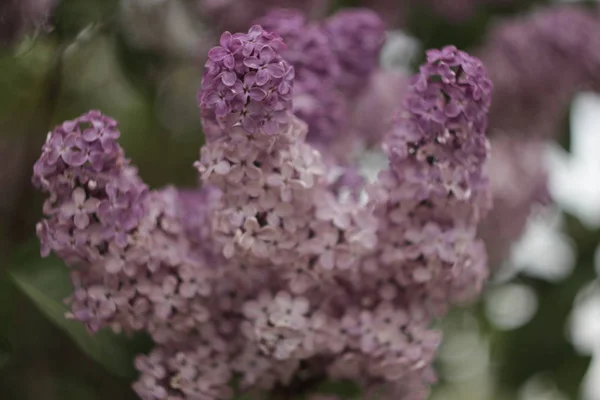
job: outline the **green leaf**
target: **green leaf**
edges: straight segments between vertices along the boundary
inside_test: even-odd
[[[68,269],[56,258],[41,259],[37,256],[31,256],[31,250],[28,250],[25,257],[20,257],[21,263],[11,270],[10,275],[16,285],[38,308],[45,315],[57,326],[72,338],[76,345],[90,357],[116,376],[132,379],[136,376],[133,364],[133,357],[147,347],[145,341],[132,340],[116,335],[109,331],[103,330],[93,335],[79,322],[69,320],[64,316],[68,310],[63,301],[72,292],[68,274]]]

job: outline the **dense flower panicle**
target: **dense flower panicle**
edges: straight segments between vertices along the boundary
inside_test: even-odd
[[[386,140],[385,147],[390,159],[390,169],[381,173],[378,181],[371,189],[371,200],[380,219],[379,237],[379,262],[392,268],[398,266],[393,278],[400,286],[421,293],[433,292],[445,294],[429,305],[434,314],[443,313],[449,304],[465,300],[479,292],[487,275],[485,251],[475,237],[477,224],[490,208],[489,187],[483,168],[488,156],[489,146],[485,134],[487,125],[486,114],[490,104],[491,85],[480,62],[451,46],[438,50],[430,50],[427,54],[428,61],[414,78],[406,98],[406,109],[399,117]]]
[[[441,334],[429,328],[433,316],[442,315],[451,304],[467,300],[480,289],[487,272],[485,249],[475,237],[476,225],[487,209],[487,182],[481,171],[488,152],[485,131],[490,86],[478,61],[453,48],[434,51],[409,90],[406,109],[394,127],[387,144],[391,166],[370,189],[368,203],[360,196],[364,183],[353,165],[337,168],[335,160],[308,144],[309,125],[291,113],[293,69],[281,54],[288,51],[279,37],[255,25],[247,34],[223,34],[220,45],[211,50],[198,100],[205,129],[211,132],[196,164],[203,188],[183,191],[171,187],[149,191],[137,176],[115,140],[119,135],[115,122],[95,111],[63,124],[50,134],[34,172],[34,183],[50,195],[45,207],[46,217],[37,228],[45,253],[52,250],[76,268],[72,273],[71,317],[85,323],[92,331],[108,326],[116,331],[148,331],[157,345],[149,355],[141,355],[134,362],[141,375],[133,387],[142,400],[224,400],[233,398],[235,389],[258,398],[294,398],[315,392],[323,380],[352,380],[361,386],[366,398],[425,400],[428,386],[435,380],[432,365]],[[361,21],[359,29],[369,31],[369,19],[352,14]],[[367,38],[358,49],[369,47],[375,40]],[[293,23],[285,35],[293,36]]]
[[[144,201],[148,189],[138,177],[135,169],[129,165],[117,143],[120,134],[115,121],[96,111],[92,111],[72,121],[67,121],[48,134],[41,156],[34,166],[33,182],[37,187],[50,195],[44,206],[44,212],[50,218],[38,224],[37,229],[42,245],[42,253],[46,255],[53,251],[73,264],[93,262],[99,258],[103,242],[115,241],[118,247],[125,247],[127,234],[136,229],[145,212]]]
[[[351,94],[358,92],[365,86],[364,80],[378,65],[378,55],[383,45],[385,38],[384,24],[375,13],[367,9],[342,10],[326,20],[323,27],[329,39],[331,47],[340,63],[341,73],[337,85],[345,92]]]
[[[275,147],[271,152],[266,152],[251,141],[236,138],[245,134],[242,127],[234,128],[231,133],[232,140],[214,142],[204,147],[197,166],[205,183],[219,187],[225,195],[213,216],[215,238],[223,243],[223,255],[228,258],[238,258],[247,263],[263,263],[267,260],[282,263],[301,256],[315,268],[327,271],[346,263],[356,262],[355,252],[360,251],[361,229],[365,229],[365,236],[371,227],[355,226],[353,219],[358,210],[350,204],[346,208],[328,194],[324,166],[318,153],[301,141],[306,136],[306,125],[295,118],[285,132],[280,133],[279,137],[287,137],[292,140],[287,147]],[[322,259],[310,260],[311,255],[319,256],[322,251],[330,251],[332,255]],[[340,230],[348,230],[347,234],[340,238]],[[316,219],[310,216],[316,212]]]
[[[436,174],[450,185],[454,185],[454,193],[465,192],[481,177],[481,166],[487,157],[489,145],[485,136],[487,125],[487,112],[490,106],[492,85],[480,61],[458,50],[451,45],[440,50],[431,50],[427,52],[427,61],[413,79],[411,89],[405,98],[406,114],[400,116],[386,143],[386,148],[393,170],[397,160],[401,165],[408,156],[414,156],[419,162],[430,165],[429,172]]]
[[[148,211],[139,228],[133,235],[130,245],[121,252],[105,258],[103,262],[108,275],[95,268],[73,271],[75,294],[71,300],[74,317],[81,320],[98,314],[115,330],[147,330],[158,344],[184,341],[195,332],[199,324],[207,322],[215,311],[208,300],[213,292],[213,283],[219,273],[211,263],[217,260],[216,254],[207,243],[211,238],[204,236],[202,243],[193,245],[193,235],[189,235],[190,230],[200,237],[202,226],[191,229],[194,224],[189,218],[190,213],[206,215],[206,204],[190,204],[182,201],[176,189],[168,188],[150,193],[148,203]],[[112,313],[102,314],[101,310],[110,306]],[[205,199],[207,194],[198,193],[196,198]],[[103,284],[105,291],[98,291]],[[118,307],[112,309],[115,300]]]
[[[575,6],[558,6],[500,23],[491,30],[480,52],[480,57],[486,66],[495,87],[495,99],[490,111],[490,127],[497,131],[518,135],[524,134],[550,138],[559,134],[556,130],[564,116],[569,103],[576,92],[584,90],[598,90],[600,86],[600,58],[597,50],[600,45],[600,23],[597,15]]]
[[[219,133],[238,124],[242,125],[249,134],[271,136],[277,133],[280,127],[289,123],[291,109],[292,91],[294,76],[294,68],[280,56],[280,51],[286,47],[279,36],[266,32],[256,24],[246,34],[225,32],[221,37],[219,46],[213,48],[209,51],[201,88],[198,97],[202,116],[206,124],[212,127],[211,133]],[[214,140],[214,136],[206,139]]]
[[[382,300],[375,306],[350,307],[343,315],[340,321],[340,328],[343,347],[340,353],[328,368],[329,375],[335,379],[349,379],[368,387],[374,382],[402,383],[405,378],[410,377],[405,383],[406,385],[413,377],[416,382],[423,382],[427,379],[428,369],[435,356],[435,352],[440,340],[440,333],[429,330],[419,314],[415,314],[409,309],[401,308],[389,301]]]
[[[197,167],[204,183],[221,188],[222,197],[213,214],[213,235],[222,247],[224,257],[239,268],[238,273],[251,282],[259,271],[271,271],[278,277],[269,279],[270,284],[245,303],[243,308],[244,318],[241,328],[248,343],[250,355],[257,358],[253,364],[264,365],[264,377],[257,376],[256,369],[240,371],[244,385],[262,384],[270,388],[277,384],[289,385],[293,383],[273,374],[273,364],[284,363],[294,376],[301,360],[309,362],[316,357],[321,357],[320,368],[329,365],[324,372],[336,379],[354,379],[368,386],[377,380],[396,381],[407,371],[424,371],[431,362],[437,345],[437,334],[427,331],[428,319],[420,317],[425,313],[405,315],[403,310],[388,322],[386,316],[394,310],[392,304],[383,303],[376,297],[373,304],[366,306],[360,302],[360,279],[353,281],[348,278],[357,274],[363,257],[375,250],[376,221],[368,210],[351,200],[343,201],[331,192],[325,166],[318,153],[304,143],[308,128],[301,120],[292,119],[291,124],[276,135],[280,139],[275,146],[265,147],[256,138],[249,136],[242,125],[232,127],[222,139],[210,143],[203,148]],[[381,338],[371,325],[378,322],[391,325]],[[355,321],[356,326],[342,327],[340,320]],[[355,314],[345,315],[344,309],[355,304]],[[337,290],[330,284],[337,280],[345,283]]]
[[[41,242],[43,256],[53,251],[74,268],[72,274],[74,293],[70,300],[72,317],[83,322],[93,331],[106,327],[119,331],[148,330],[158,343],[184,338],[198,322],[208,318],[210,312],[201,299],[210,293],[211,272],[206,263],[210,254],[205,248],[209,232],[201,232],[208,204],[183,202],[175,188],[150,193],[127,160],[116,141],[120,134],[115,121],[95,110],[72,121],[65,122],[50,133],[34,169],[34,183],[50,195],[44,206],[46,218],[37,225],[37,232]],[[203,200],[210,196],[204,189],[196,195],[185,194]],[[198,246],[192,248],[192,239]],[[195,219],[188,218],[192,212]]]

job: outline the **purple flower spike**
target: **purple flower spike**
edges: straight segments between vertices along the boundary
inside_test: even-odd
[[[440,50],[428,50],[427,55],[427,63],[422,66],[419,72],[412,80],[412,85],[405,99],[405,107],[409,114],[399,120],[388,141],[388,151],[393,163],[397,154],[402,159],[407,152],[422,149],[422,157],[430,156],[442,163],[446,159],[458,164],[464,163],[480,165],[487,154],[485,136],[487,125],[487,116],[491,102],[492,85],[481,62],[473,57],[453,46],[447,46]],[[436,144],[431,147],[427,143]]]
[[[390,269],[398,268],[396,278],[405,286],[428,292],[433,297],[424,306],[436,315],[445,313],[449,304],[468,300],[480,291],[488,273],[486,254],[481,242],[477,237],[477,225],[490,209],[490,188],[484,168],[489,155],[489,144],[486,137],[487,115],[491,101],[491,83],[480,61],[452,46],[427,52],[427,61],[413,79],[406,96],[404,108],[384,143],[390,160],[390,169],[382,173],[373,196],[383,228],[379,235],[380,261]]]
[[[145,212],[144,205],[147,188],[137,176],[137,172],[130,166],[116,140],[120,135],[116,121],[96,111],[91,111],[73,120],[64,122],[49,133],[41,155],[34,167],[34,184],[51,195],[43,207],[48,217],[38,228],[38,234],[43,244],[41,253],[48,254],[48,247],[71,264],[85,264],[98,259],[99,251],[94,247],[105,241],[106,246],[113,240],[123,247],[127,244],[127,235],[137,228]]]
[[[270,135],[289,123],[289,115],[284,118],[272,118],[273,113],[289,113],[291,109],[293,77],[293,69],[281,56],[280,52],[286,48],[279,36],[267,32],[259,25],[254,25],[246,34],[225,32],[221,37],[220,45],[210,50],[201,88],[198,98],[204,125],[213,129],[217,127],[223,133],[236,125],[242,125],[250,134],[257,135],[263,133]],[[270,132],[263,131],[262,127],[266,127]],[[214,136],[220,135],[209,135],[209,140]]]

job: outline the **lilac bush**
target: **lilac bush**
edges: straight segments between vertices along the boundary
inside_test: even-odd
[[[427,60],[408,87],[405,102],[383,142],[390,164],[366,190],[366,202],[358,196],[342,196],[325,147],[314,147],[307,141],[314,127],[295,114],[296,85],[312,80],[335,80],[340,71],[365,75],[376,63],[378,36],[361,35],[365,44],[353,49],[337,36],[336,57],[343,61],[335,71],[323,72],[324,64],[313,68],[287,57],[297,34],[304,46],[314,50],[321,39],[295,32],[304,21],[297,14],[286,14],[284,39],[256,24],[246,33],[224,33],[218,46],[209,51],[198,99],[207,140],[195,165],[203,185],[197,189],[148,189],[118,144],[119,133],[117,122],[95,110],[58,126],[49,135],[34,169],[34,184],[48,195],[44,208],[45,218],[36,226],[44,255],[55,252],[72,270],[71,318],[85,323],[92,332],[106,327],[118,332],[148,331],[157,347],[134,361],[140,375],[133,387],[142,400],[188,400],[229,399],[242,392],[259,399],[309,398],[317,400],[341,398],[318,393],[322,382],[350,380],[360,387],[365,398],[424,400],[435,377],[432,366],[441,334],[429,327],[434,318],[443,316],[450,306],[468,301],[478,294],[487,276],[486,253],[476,234],[477,225],[490,208],[489,186],[484,170],[490,147],[485,136],[492,86],[480,61],[452,46],[427,52]],[[337,16],[326,25],[330,36],[346,29]],[[371,30],[370,16],[359,29]],[[344,174],[345,182],[353,181],[351,174]]]

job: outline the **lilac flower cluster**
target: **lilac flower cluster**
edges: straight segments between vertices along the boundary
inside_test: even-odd
[[[150,332],[155,341],[162,342],[184,337],[198,322],[207,318],[208,312],[200,299],[210,293],[210,271],[205,267],[210,254],[192,246],[194,236],[187,233],[191,230],[196,232],[202,224],[203,213],[214,198],[206,189],[185,196],[194,196],[194,204],[184,198],[173,188],[151,193],[142,182],[116,142],[120,135],[115,121],[96,111],[92,111],[72,121],[66,121],[49,134],[41,155],[34,168],[34,184],[50,196],[43,206],[46,218],[37,225],[37,233],[42,244],[42,254],[47,255],[51,250],[73,268],[72,277],[75,292],[70,299],[71,317],[86,324],[92,332],[108,325],[116,331],[135,331],[144,329]],[[182,221],[198,226],[186,226]],[[187,214],[195,216],[191,220]]]
[[[85,264],[95,261],[107,243],[114,242],[116,247],[123,248],[127,245],[127,234],[137,228],[145,212],[143,207],[148,188],[137,177],[136,170],[129,165],[116,141],[120,135],[116,122],[95,110],[72,121],[67,121],[48,134],[41,156],[34,166],[34,184],[51,195],[44,205],[45,214],[53,218],[42,221],[37,227],[42,243],[42,253],[46,255],[53,251],[73,264]]]
[[[309,23],[308,19],[300,10],[288,9],[274,9],[256,22],[263,27],[282,36],[288,47],[282,52],[282,57],[295,68],[294,113],[309,125],[308,142],[318,147],[329,163],[348,163],[361,141],[361,135],[367,138],[382,137],[376,131],[377,126],[358,131],[352,127],[352,114],[365,115],[358,106],[364,93],[369,92],[371,100],[378,100],[377,94],[372,90],[371,77],[376,73],[379,60],[379,54],[385,38],[384,25],[378,16],[368,9],[357,9],[338,12],[327,19],[314,23]]]
[[[213,129],[196,164],[203,186],[196,190],[147,190],[115,141],[119,135],[115,121],[93,111],[52,131],[34,170],[34,183],[50,195],[38,231],[45,255],[51,249],[73,267],[72,317],[87,324],[92,331],[108,326],[116,331],[149,331],[157,346],[134,361],[141,375],[133,387],[142,400],[226,400],[241,392],[258,399],[338,399],[317,393],[325,380],[352,380],[362,388],[365,398],[424,400],[435,377],[432,365],[441,334],[429,328],[432,318],[442,315],[450,305],[470,299],[479,290],[486,275],[486,255],[474,232],[487,208],[487,182],[482,172],[488,150],[484,135],[491,86],[479,61],[451,47],[428,53],[428,61],[409,88],[405,110],[385,142],[391,165],[369,189],[370,198],[366,204],[335,191],[337,180],[353,182],[354,174],[334,175],[320,152],[306,143],[309,126],[291,112],[291,99],[286,96],[294,80],[282,71],[294,71],[280,55],[285,48],[279,38],[254,25],[247,34],[223,34],[220,45],[211,50],[198,98],[206,127]],[[272,124],[274,110],[285,116]]]
[[[490,210],[489,184],[483,170],[489,151],[489,144],[485,136],[492,86],[479,60],[451,46],[427,52],[427,61],[413,79],[412,87],[405,99],[405,112],[401,114],[385,142],[385,149],[390,160],[390,169],[381,173],[378,184],[372,190],[376,213],[380,219],[379,238],[380,262],[394,272],[404,287],[420,292],[430,293],[428,301],[434,313],[444,312],[446,305],[438,299],[450,299],[455,302],[470,298],[480,290],[487,276],[486,257],[482,244],[476,237],[477,222]]]
[[[600,45],[600,19],[597,15],[577,6],[558,6],[539,11],[532,14],[502,22],[492,29],[480,52],[481,59],[485,64],[495,85],[496,100],[490,110],[490,126],[493,130],[520,135],[526,134],[549,138],[557,136],[556,129],[576,91],[600,89],[600,58],[597,50]]]
[[[408,119],[401,115],[396,128],[388,140],[388,154],[392,159],[396,156],[403,158],[408,154],[413,154],[422,159],[433,157],[428,163],[435,165],[440,163],[463,164],[465,169],[462,173],[469,174],[469,166],[474,167],[473,172],[480,175],[479,167],[487,155],[487,142],[485,135],[487,128],[487,115],[491,102],[491,94],[492,84],[485,74],[483,65],[479,60],[451,45],[439,50],[428,50],[427,55],[427,63],[420,67],[419,73],[412,79],[412,92],[407,94],[405,101]],[[466,185],[472,183],[462,181]]]
[[[220,132],[228,129],[239,123],[249,132],[259,135],[272,135],[278,132],[281,125],[286,125],[290,119],[292,90],[295,70],[278,54],[286,47],[279,36],[265,32],[261,26],[255,24],[246,34],[233,34],[226,32],[221,36],[220,45],[209,51],[202,83],[203,90],[199,96],[199,101],[205,126],[209,127],[210,141],[218,136]]]
[[[313,91],[324,84],[332,85],[346,95],[353,95],[365,88],[365,81],[378,66],[379,54],[385,39],[384,24],[376,14],[368,9],[359,8],[340,11],[328,18],[317,23],[309,23],[308,19],[300,10],[290,9],[275,9],[256,21],[263,27],[282,36],[288,47],[281,55],[297,69],[296,87],[306,91]]]
[[[543,156],[545,142],[556,137],[571,100],[578,91],[587,90],[600,91],[600,60],[597,49],[600,45],[600,21],[597,14],[575,5],[553,7],[501,22],[492,29],[479,53],[494,84],[495,101],[491,105],[489,131],[494,145],[490,173],[493,179],[492,189],[495,208],[481,226],[481,235],[485,239],[491,264],[499,264],[505,257],[510,245],[519,238],[524,229],[531,210],[548,201],[546,168]],[[492,168],[502,163],[502,168]]]

